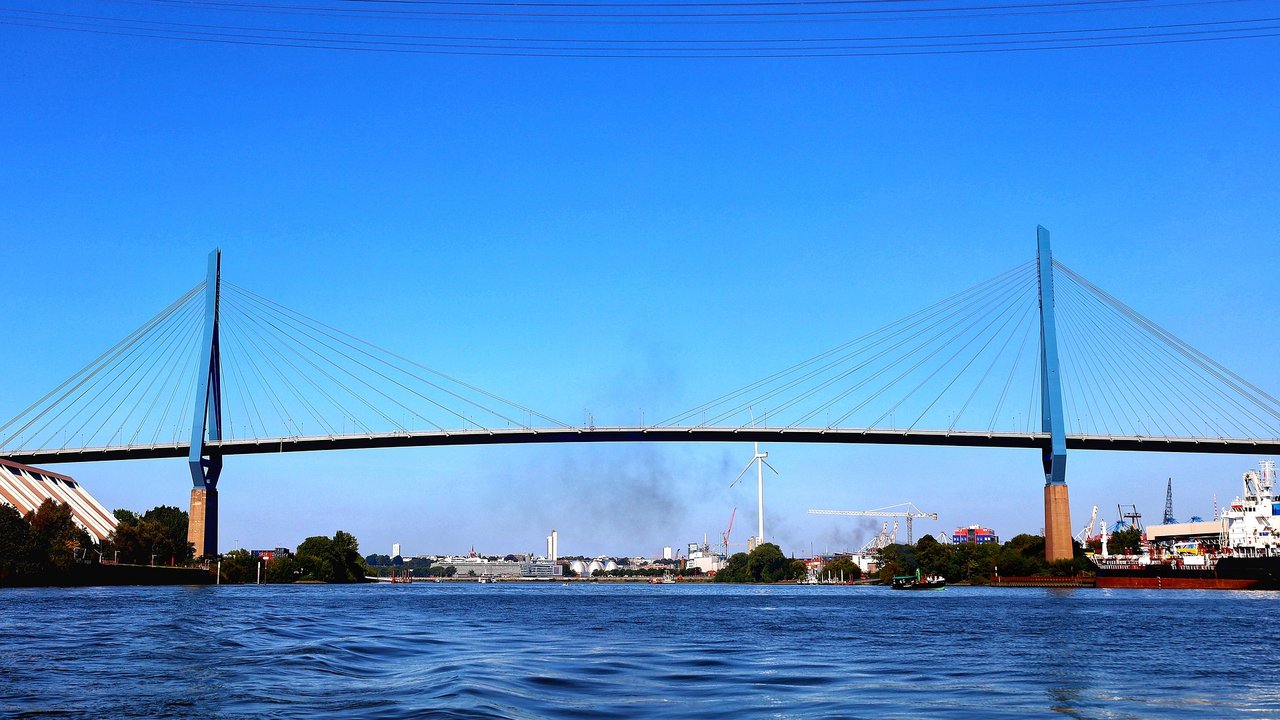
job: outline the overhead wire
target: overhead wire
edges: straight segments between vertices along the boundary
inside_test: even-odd
[[[1280,34],[1275,18],[1218,19],[1199,22],[1115,26],[1099,28],[1057,28],[1029,31],[822,38],[674,38],[665,40],[624,38],[529,38],[363,33],[309,29],[248,27],[239,25],[193,23],[5,8],[0,24],[22,27],[212,43],[377,52],[402,52],[415,54],[584,58],[745,58],[840,57],[1021,51],[1161,44],[1273,37]],[[1105,5],[1132,0],[1076,0],[1062,5]],[[253,5],[234,4],[228,7],[257,7]]]

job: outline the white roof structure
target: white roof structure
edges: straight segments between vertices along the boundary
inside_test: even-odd
[[[84,529],[100,543],[116,528],[116,518],[71,477],[5,460],[0,458],[0,502],[13,506],[24,515],[34,510],[47,499],[69,506],[75,523]]]

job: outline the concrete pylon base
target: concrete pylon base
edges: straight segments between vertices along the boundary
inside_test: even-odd
[[[207,489],[196,488],[191,491],[190,502],[188,539],[194,546],[194,557],[199,558],[205,556],[213,556],[217,554],[217,525],[218,521],[217,504],[217,488]]]
[[[1045,509],[1045,553],[1046,561],[1051,563],[1060,560],[1069,560],[1073,558],[1073,537],[1071,531],[1068,489],[1066,484],[1047,484],[1044,489]]]

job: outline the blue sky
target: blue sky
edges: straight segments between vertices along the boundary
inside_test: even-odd
[[[0,236],[8,279],[0,325],[8,350],[0,359],[0,416],[10,417],[200,280],[209,249],[222,246],[226,278],[308,314],[570,422],[630,422],[681,410],[816,353],[1034,257],[1035,225],[1050,227],[1059,259],[1275,395],[1276,355],[1280,114],[1277,40],[972,56],[762,60],[637,60],[423,57],[181,43],[0,26]],[[307,535],[349,530],[369,553],[402,543],[407,553],[536,550],[555,526],[565,553],[650,553],[719,532],[737,506],[736,543],[754,522],[754,487],[726,488],[751,454],[750,446],[600,446],[394,450],[230,459],[222,483],[222,547],[295,545]],[[769,532],[791,553],[857,545],[866,525],[804,515],[807,507],[869,508],[910,500],[943,516],[929,531],[981,521],[1007,536],[1042,526],[1039,457],[1024,451],[778,445],[767,448],[783,476],[768,482]],[[1165,478],[1174,477],[1178,514],[1209,514],[1210,493],[1231,497],[1254,457],[1076,453],[1067,466],[1076,526],[1096,502],[1110,518],[1117,502],[1136,502],[1149,518],[1161,511]],[[63,466],[110,507],[186,506],[189,481],[181,460]]]

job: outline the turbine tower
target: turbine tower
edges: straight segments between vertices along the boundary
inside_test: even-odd
[[[776,474],[780,474],[773,466],[767,462],[768,453],[759,451],[758,441],[754,445],[754,455],[730,486],[731,487],[737,484],[751,467],[753,463],[757,465],[758,493],[758,534],[756,538],[756,546],[764,542],[764,511],[763,488],[763,467],[767,466]]]

